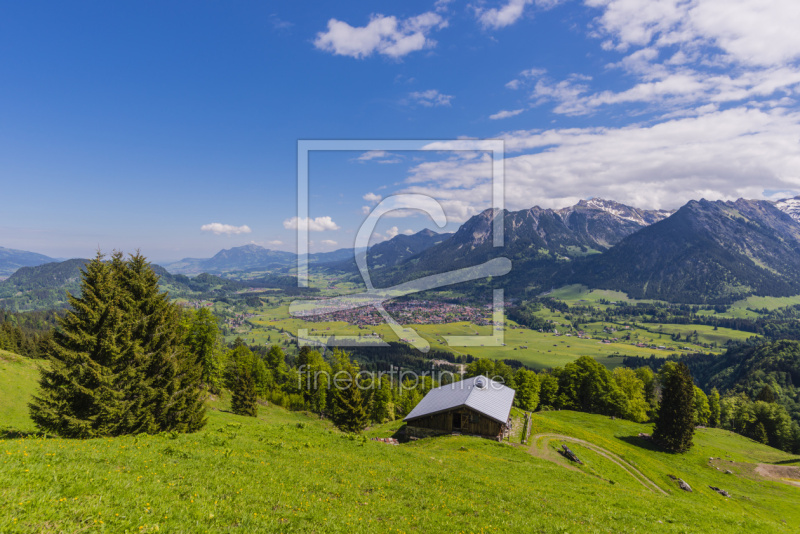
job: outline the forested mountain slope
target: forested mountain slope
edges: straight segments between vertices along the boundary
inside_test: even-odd
[[[576,263],[570,280],[596,288],[621,290],[636,298],[650,298],[681,302],[706,303],[728,303],[749,295],[788,296],[800,293],[800,224],[769,202],[740,199],[734,202],[691,201],[668,218],[634,233],[603,254]]]

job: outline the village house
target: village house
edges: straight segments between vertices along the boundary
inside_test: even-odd
[[[510,429],[509,415],[516,391],[482,375],[432,389],[404,419],[406,423],[406,435],[414,437],[424,437],[454,433],[487,437],[501,441]]]

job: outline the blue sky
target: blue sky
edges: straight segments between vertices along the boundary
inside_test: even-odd
[[[564,207],[586,197],[599,196],[646,208],[676,208],[690,199],[780,198],[800,193],[800,31],[800,4],[794,0],[510,0],[433,2],[82,2],[7,2],[0,5],[0,246],[36,251],[57,257],[89,256],[98,248],[142,251],[157,262],[211,255],[220,249],[252,242],[276,249],[293,250],[296,209],[296,148],[298,139],[415,139],[500,138],[506,140],[506,207]],[[480,153],[341,153],[312,154],[310,165],[312,250],[330,250],[350,245],[367,208],[394,192],[422,192],[442,200],[453,227],[489,205],[488,183],[491,167]],[[431,225],[423,216],[409,216],[382,221],[376,240]]]

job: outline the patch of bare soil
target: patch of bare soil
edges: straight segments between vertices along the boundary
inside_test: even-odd
[[[763,463],[757,465],[755,469],[756,473],[766,478],[779,480],[786,483],[800,487],[800,467],[794,466],[783,466]]]

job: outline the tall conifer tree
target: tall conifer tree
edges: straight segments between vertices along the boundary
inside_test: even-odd
[[[686,452],[692,447],[692,440],[695,428],[694,389],[693,381],[688,367],[683,363],[666,362],[659,375],[662,388],[662,397],[654,430],[653,438],[661,443],[667,448],[675,452]]]
[[[235,348],[231,353],[229,357],[228,383],[232,393],[231,404],[231,411],[238,415],[256,417],[258,412],[256,378],[255,374],[257,366],[256,357],[246,346],[242,345]]]
[[[205,412],[199,388],[200,370],[195,359],[184,350],[179,341],[179,311],[158,288],[158,277],[139,252],[126,261],[119,252],[107,263],[99,253],[84,270],[80,297],[69,296],[71,309],[61,321],[47,352],[52,365],[42,371],[39,394],[30,405],[32,418],[41,429],[68,437],[86,438],[99,436],[172,430],[185,432],[197,430],[205,424]]]

